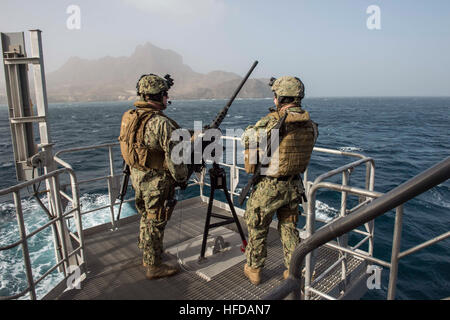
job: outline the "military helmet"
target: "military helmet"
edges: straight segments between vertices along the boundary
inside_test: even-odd
[[[300,79],[296,77],[288,76],[284,76],[277,79],[271,78],[269,85],[271,86],[272,90],[276,95],[278,97],[297,97],[303,99],[305,93],[305,89],[304,85]]]
[[[150,74],[146,75],[142,75],[136,86],[137,91],[137,95],[149,94],[154,95],[168,91],[173,84],[173,79],[168,75],[162,78],[154,74]]]

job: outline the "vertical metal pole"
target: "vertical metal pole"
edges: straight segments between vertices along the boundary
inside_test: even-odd
[[[374,230],[374,220],[370,221],[365,224],[364,225],[366,232],[369,233],[368,249],[367,254],[368,252],[369,256],[373,256],[373,250],[374,244],[373,240]]]
[[[342,252],[338,252],[340,257],[344,256],[344,258],[341,263],[341,280],[345,280],[346,279],[347,269],[347,254]],[[343,191],[341,195],[341,201],[340,216],[341,218],[346,216],[347,193],[347,192]],[[347,248],[348,244],[348,236],[349,235],[345,234],[340,237],[338,237],[338,244],[343,247]],[[343,171],[342,174],[342,183],[343,187],[348,185],[349,176],[349,172],[347,171]],[[346,283],[346,281],[344,281],[344,286]]]
[[[369,243],[369,247],[368,252],[370,256],[373,256],[374,244],[374,220],[368,222],[370,236]],[[369,187],[369,191],[374,191],[375,175],[375,168],[373,162],[368,162],[367,165],[370,166],[370,172]]]
[[[204,184],[205,172],[206,172],[205,168],[203,168],[201,173],[200,176],[199,186],[200,190],[200,196],[202,200],[203,197],[203,192]]]
[[[232,193],[236,192],[236,189],[239,183],[239,170],[237,167],[237,141],[233,139],[233,182],[233,186],[231,190]],[[233,196],[231,196],[231,199],[233,199]]]
[[[79,266],[80,265],[84,263],[86,264],[86,260],[84,248],[84,236],[83,232],[81,212],[79,198],[79,190],[75,175],[71,172],[70,173],[71,184],[72,190],[72,196],[73,202],[72,207],[76,210],[74,216],[75,224],[77,229],[78,235],[78,237],[80,241],[80,245],[81,249],[80,248],[81,261],[78,261]]]
[[[369,161],[367,162],[366,163],[366,177],[365,186],[366,190],[373,191],[374,189],[375,168],[373,162]],[[372,220],[365,224],[366,231],[370,234],[368,245],[368,254],[373,257],[374,239],[374,221]],[[364,199],[365,201],[369,198],[365,197]]]
[[[372,162],[368,162],[370,163],[370,168],[371,168],[370,172],[370,176],[369,189],[370,191],[374,191],[375,175],[375,167],[373,163]]]
[[[230,168],[230,185],[229,189],[231,193],[233,193],[235,188],[235,152],[234,148],[235,146],[235,142],[232,138],[232,159],[232,165]],[[233,204],[234,197],[231,197],[231,201]]]
[[[47,122],[48,108],[48,104],[46,87],[45,72],[43,54],[41,32],[40,30],[30,30],[31,45],[31,49],[32,57],[39,58],[39,64],[34,64],[32,69],[33,69],[35,87],[36,101],[38,116],[42,116],[46,117],[44,122],[39,122],[39,128],[41,143],[44,144],[51,144],[51,138],[50,129]]]
[[[34,77],[36,102],[38,116],[45,117],[45,121],[39,123],[39,128],[41,147],[47,156],[47,160],[44,166],[44,170],[45,174],[54,171],[56,168],[53,158],[52,144],[49,126],[47,122],[48,108],[47,93],[46,89],[45,72],[43,54],[41,32],[40,30],[30,30],[31,46],[31,53],[33,58],[39,58],[39,64],[34,64],[32,68]],[[51,201],[52,196],[49,197],[49,204],[52,209],[51,211],[54,215],[57,209],[53,201]],[[56,194],[49,180],[46,181],[47,188],[50,192]]]
[[[9,117],[24,117],[23,106],[24,105],[22,87],[20,79],[20,74],[19,65],[14,66],[10,66],[9,69],[11,71],[10,76],[12,88],[12,100],[14,104],[11,112]],[[23,124],[12,124],[15,130],[13,130],[16,143],[15,147],[17,148],[17,157],[16,161],[26,161],[27,155],[25,134],[24,130],[25,128]],[[24,85],[28,86],[28,82]],[[24,177],[20,177],[21,181]]]
[[[315,203],[316,201],[315,194],[316,193],[312,194],[308,200],[308,206],[306,222],[306,230],[308,239],[314,233],[315,227]],[[310,284],[311,280],[311,276],[314,268],[313,265],[313,252],[307,254],[305,258],[305,282],[304,280],[305,289],[304,287],[305,295],[304,293],[305,300],[309,300],[309,290],[308,288]]]
[[[110,204],[111,222],[112,226],[112,230],[116,229],[115,228],[115,221],[114,204],[116,200],[116,196],[113,191],[115,188],[114,165],[114,161],[113,157],[112,146],[108,147],[109,154],[110,172],[110,176],[107,181],[108,183],[108,189]]]
[[[396,214],[394,230],[392,249],[391,260],[391,266],[389,280],[388,294],[387,299],[391,300],[395,299],[397,281],[398,269],[399,257],[401,241],[402,231],[403,204],[396,208]]]
[[[113,195],[112,189],[114,188],[113,177],[109,176],[107,179],[108,190],[109,202],[111,225],[112,230],[116,229],[115,228],[115,221],[114,206],[115,198]]]
[[[26,231],[24,222],[20,196],[20,191],[15,191],[13,194],[16,211],[16,215],[18,223],[19,231],[21,239],[23,255],[25,264],[25,270],[28,283],[32,300],[36,300],[36,294],[33,276],[32,273],[31,263],[29,255],[29,251],[26,236]]]
[[[109,155],[110,171],[110,175],[113,176],[114,176],[114,159],[112,150],[112,146],[110,146],[108,147]]]
[[[57,223],[59,232],[60,241],[62,249],[62,257],[61,257],[64,261],[63,265],[64,267],[64,275],[67,276],[68,272],[68,267],[70,264],[68,257],[68,253],[67,240],[71,241],[70,240],[70,236],[68,236],[67,230],[64,219],[63,215],[62,208],[60,201],[59,192],[54,194],[54,203],[55,203]],[[57,186],[59,186],[56,176],[51,176],[51,183],[53,186],[54,190],[58,190]],[[72,247],[70,244],[70,250]]]
[[[370,162],[366,162],[366,171],[365,188],[368,190],[370,190],[370,185],[371,169],[371,164]]]

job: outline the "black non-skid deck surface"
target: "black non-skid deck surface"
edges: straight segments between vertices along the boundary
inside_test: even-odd
[[[85,237],[86,256],[88,273],[80,289],[75,289],[59,294],[54,292],[49,295],[57,299],[150,299],[176,300],[180,299],[209,300],[239,300],[260,299],[272,289],[281,284],[284,270],[282,247],[277,230],[272,227],[267,240],[268,248],[268,256],[262,275],[262,283],[258,286],[252,285],[245,276],[243,272],[245,261],[240,262],[224,271],[208,282],[197,275],[193,271],[181,269],[180,273],[172,277],[148,281],[145,277],[145,270],[142,265],[142,254],[137,247],[139,221],[136,219],[114,231],[107,230],[94,233]],[[188,200],[178,205],[166,228],[164,242],[165,248],[169,248],[179,243],[203,234],[207,205],[198,198]],[[322,269],[331,264],[330,258],[335,254],[322,250],[318,255],[316,267]],[[162,260],[174,265],[178,258],[165,253]],[[229,214],[224,210],[214,207],[213,213]],[[236,231],[235,224],[225,226]],[[241,225],[246,233],[245,223],[241,220]],[[332,280],[329,284],[324,287],[332,286]],[[216,221],[213,217],[211,223]]]

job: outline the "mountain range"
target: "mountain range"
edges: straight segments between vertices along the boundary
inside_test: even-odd
[[[174,80],[174,84],[169,93],[171,99],[224,99],[230,97],[242,79],[240,75],[234,73],[222,71],[215,71],[204,74],[193,71],[191,67],[183,63],[183,59],[181,55],[171,50],[160,48],[149,43],[137,47],[130,57],[112,57],[108,56],[94,60],[72,57],[57,70],[46,75],[48,100],[52,102],[73,102],[134,100],[136,96],[136,82],[142,74],[153,73],[162,76],[169,73]],[[242,89],[238,97],[243,98],[264,98],[273,96],[267,83],[269,79],[260,79],[250,78]],[[0,84],[0,102],[5,103],[4,90],[4,80]]]

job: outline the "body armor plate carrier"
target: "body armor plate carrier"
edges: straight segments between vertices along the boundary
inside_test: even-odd
[[[304,172],[308,166],[313,148],[318,136],[317,124],[311,120],[307,111],[299,112],[289,112],[285,122],[285,130],[283,135],[280,140],[278,152],[273,152],[268,166],[265,166],[265,175],[273,177],[279,177],[296,175]],[[249,163],[250,156],[253,151],[247,149],[245,152],[245,168],[248,173],[253,173],[255,166]],[[271,112],[270,116],[274,117],[278,120],[281,115],[277,112]],[[258,150],[260,154],[259,159],[263,158],[261,154],[262,150]]]

